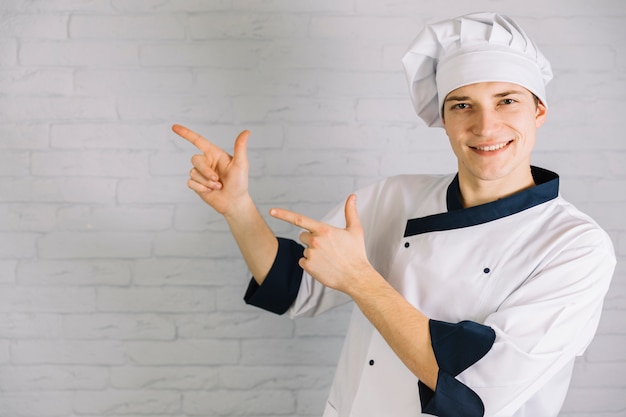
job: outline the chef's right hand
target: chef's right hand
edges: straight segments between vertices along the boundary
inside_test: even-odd
[[[247,156],[247,142],[249,135],[249,131],[245,130],[240,133],[235,141],[234,151],[232,156],[197,133],[183,126],[175,124],[171,129],[177,134],[191,143],[203,153],[192,156],[191,160],[193,167],[190,172],[190,178],[187,183],[188,187],[197,193],[205,202],[222,215],[228,216],[236,211],[240,202],[249,201],[250,197],[248,191],[248,178],[249,166]]]

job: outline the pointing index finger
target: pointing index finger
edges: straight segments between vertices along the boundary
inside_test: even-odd
[[[283,209],[273,208],[269,211],[271,216],[278,219],[292,224],[300,228],[313,232],[318,226],[320,222],[298,213]]]
[[[181,125],[175,124],[172,127],[172,131],[181,137],[188,141],[201,151],[206,152],[212,150],[212,145],[209,141],[199,134]]]

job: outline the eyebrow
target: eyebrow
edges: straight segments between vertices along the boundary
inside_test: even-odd
[[[505,96],[514,95],[521,95],[524,93],[520,90],[510,90],[494,94],[493,97],[498,98],[507,97]],[[448,96],[445,100],[444,102],[450,102],[454,101],[456,102],[469,100],[471,98],[468,96]]]

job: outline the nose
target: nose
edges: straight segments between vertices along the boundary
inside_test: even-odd
[[[473,113],[472,128],[472,133],[478,136],[485,137],[494,136],[502,126],[496,111],[488,108],[479,108]]]

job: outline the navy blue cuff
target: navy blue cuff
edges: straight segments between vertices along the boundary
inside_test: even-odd
[[[432,345],[439,367],[452,376],[456,376],[471,366],[484,356],[491,348],[495,340],[495,333],[492,328],[472,321],[464,321],[454,324],[430,319],[429,324]]]
[[[442,417],[452,416],[475,417],[484,416],[484,406],[479,396],[468,387],[454,378],[482,358],[491,348],[495,340],[495,333],[492,328],[472,321],[465,321],[455,324],[434,320],[430,320],[429,324],[432,346],[439,368],[437,387],[434,392],[419,381],[420,398],[423,412]]]
[[[418,382],[421,403],[422,405],[422,412],[440,417],[482,417],[484,414],[484,405],[481,399],[475,392],[452,376],[440,370],[438,376],[436,391],[434,392],[421,382]]]
[[[255,280],[251,279],[244,297],[246,303],[266,310],[278,314],[284,314],[294,302],[298,293],[302,277],[303,271],[298,262],[303,255],[304,248],[296,242],[292,240],[282,238],[278,238],[278,251],[274,262],[263,283],[259,286]]]

